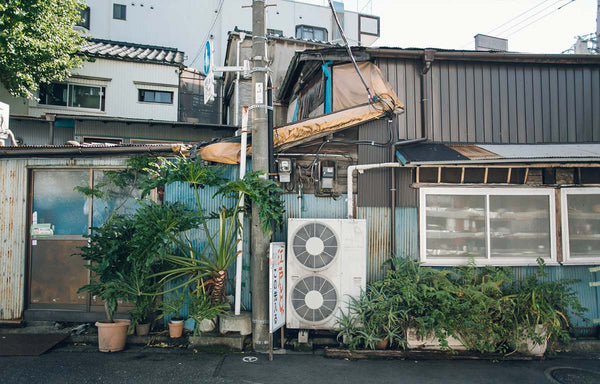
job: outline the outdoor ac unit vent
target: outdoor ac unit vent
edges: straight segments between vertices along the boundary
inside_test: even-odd
[[[301,227],[296,233],[293,239],[293,252],[296,258],[303,266],[313,269],[319,269],[327,266],[333,261],[338,251],[338,242],[335,233],[325,225],[317,222],[309,222]]]
[[[347,304],[350,297],[358,297],[366,282],[366,222],[362,220],[320,219],[288,219],[288,263],[287,270],[288,302],[287,327],[299,329],[334,329],[340,310],[347,311]]]

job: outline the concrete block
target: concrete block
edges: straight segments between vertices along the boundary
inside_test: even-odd
[[[252,334],[252,318],[250,312],[242,312],[237,316],[232,312],[228,312],[228,313],[219,317],[219,329],[220,333],[224,334],[230,332],[238,332],[243,336]]]
[[[243,351],[247,336],[238,334],[232,334],[222,335],[215,333],[203,333],[199,336],[189,336],[189,348],[197,348],[201,349],[212,348],[216,346],[223,346],[230,350],[239,351]]]

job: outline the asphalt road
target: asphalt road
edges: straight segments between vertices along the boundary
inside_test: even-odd
[[[552,383],[545,372],[554,367],[572,367],[600,372],[600,359],[559,358],[540,361],[513,361],[433,360],[425,361],[403,360],[386,360],[352,361],[325,358],[318,354],[295,354],[275,355],[272,362],[268,362],[268,356],[252,354],[219,354],[195,353],[191,351],[142,347],[133,347],[119,353],[109,354],[97,352],[94,346],[64,346],[37,357],[0,357],[0,383],[224,383],[266,384],[271,383],[342,384],[361,383]],[[576,383],[595,382],[575,377],[571,377]]]

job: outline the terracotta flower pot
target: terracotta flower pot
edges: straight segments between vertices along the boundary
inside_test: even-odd
[[[184,323],[183,320],[179,320],[175,321],[171,320],[168,324],[169,328],[169,332],[170,338],[178,338],[182,336]]]
[[[148,323],[144,324],[137,324],[136,327],[136,334],[139,336],[146,336],[149,334],[150,328],[150,324]]]
[[[384,339],[379,341],[375,343],[375,349],[378,350],[384,350],[388,348],[389,340],[390,339],[386,338]]]
[[[126,343],[127,331],[131,323],[129,320],[125,320],[115,319],[113,323],[96,322],[95,324],[98,329],[98,344],[100,352],[117,352],[123,350]]]

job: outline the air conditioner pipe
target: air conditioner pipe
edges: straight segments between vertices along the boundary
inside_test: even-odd
[[[350,219],[355,218],[354,212],[353,177],[354,171],[357,171],[362,174],[365,170],[387,168],[398,168],[403,166],[397,162],[389,162],[387,163],[380,163],[366,164],[350,165],[347,169],[347,190],[348,212],[348,218]],[[428,140],[425,138],[419,138],[413,139],[405,140],[394,143],[394,147],[399,146],[412,144],[422,142]]]

